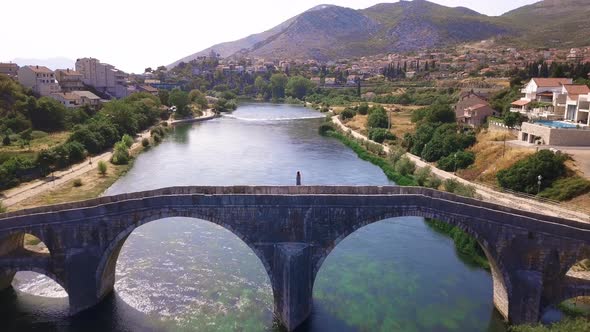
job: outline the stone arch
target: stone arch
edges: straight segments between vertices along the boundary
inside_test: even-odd
[[[272,285],[273,281],[273,276],[271,270],[270,263],[265,257],[262,251],[252,242],[229,224],[217,218],[208,217],[200,214],[189,211],[171,211],[168,213],[162,213],[159,211],[153,211],[145,214],[136,222],[131,224],[119,232],[108,244],[101,255],[96,272],[96,280],[97,298],[100,300],[110,293],[113,289],[115,278],[115,274],[116,264],[121,250],[125,242],[134,230],[141,226],[154,221],[170,218],[179,217],[202,220],[212,224],[220,226],[237,237],[251,249],[262,264]]]
[[[67,288],[65,283],[55,274],[53,272],[49,271],[33,266],[27,267],[12,268],[4,270],[3,269],[3,273],[12,274],[13,276],[18,272],[33,272],[47,277],[56,283],[63,288],[65,292],[69,294],[68,288]]]
[[[3,237],[0,241],[0,290],[11,287],[14,277],[17,272],[29,271],[41,274],[46,276],[58,283],[62,288],[66,289],[65,285],[62,280],[46,268],[40,261],[45,261],[51,258],[51,253],[41,238],[31,232],[22,231],[10,234]],[[20,260],[34,258],[34,262],[29,261],[24,264],[14,264]],[[34,241],[31,243],[39,247],[26,246],[25,239]]]
[[[507,321],[509,318],[509,300],[511,292],[510,276],[507,269],[503,265],[502,261],[499,259],[495,249],[486,238],[477,232],[464,221],[449,215],[442,213],[436,214],[422,210],[406,211],[401,211],[393,209],[383,213],[360,219],[335,239],[328,248],[323,248],[313,267],[312,283],[315,284],[316,277],[324,261],[338,244],[343,240],[358,230],[368,225],[392,218],[407,217],[422,217],[440,220],[454,226],[458,227],[463,231],[474,238],[483,250],[490,264],[493,286],[493,301],[496,308]]]
[[[38,254],[49,255],[51,254],[51,251],[44,240],[43,236],[33,231],[28,230],[14,233],[4,236],[0,241],[0,257],[4,256],[17,251],[22,250],[32,251]],[[36,250],[32,247],[37,244],[41,244],[46,250],[44,251]],[[26,241],[31,241],[32,246],[28,246]]]

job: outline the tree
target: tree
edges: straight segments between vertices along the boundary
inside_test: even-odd
[[[177,110],[176,111],[177,115],[181,116],[181,117],[190,115],[190,111],[188,108],[190,101],[188,93],[177,88],[175,88],[170,92],[169,99],[169,104],[176,106]]]
[[[206,97],[200,90],[194,89],[190,91],[188,96],[189,96],[190,101],[198,105],[203,110],[207,109],[208,105],[208,103]]]
[[[105,121],[109,121],[117,127],[119,133],[126,134],[135,135],[139,130],[138,118],[133,105],[123,100],[113,100],[103,105],[103,108],[100,113],[106,117]]]
[[[169,92],[168,90],[160,89],[158,92],[158,96],[162,105],[166,105],[169,106]]]
[[[285,88],[287,84],[288,80],[287,76],[283,74],[277,73],[271,76],[270,82],[272,94],[272,98],[276,100],[280,99],[285,97]]]
[[[504,124],[509,127],[512,128],[516,126],[520,126],[524,120],[521,114],[520,113],[512,112],[506,112],[503,117],[504,120]]]
[[[125,165],[129,163],[130,156],[126,144],[122,141],[121,141],[115,144],[113,155],[111,159],[111,162],[116,165]]]
[[[308,79],[301,76],[294,76],[289,79],[286,85],[285,91],[287,95],[301,100],[309,93],[313,90],[315,84]]]
[[[259,76],[255,79],[254,85],[257,91],[257,93],[264,95],[266,91],[268,88],[268,84],[264,79],[263,77]]]
[[[35,129],[50,132],[62,130],[65,128],[65,119],[67,110],[66,110],[65,106],[53,99],[48,97],[42,97],[33,105],[29,105],[29,116],[33,126]]]

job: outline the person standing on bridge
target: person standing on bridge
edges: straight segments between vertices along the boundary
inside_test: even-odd
[[[301,186],[301,172],[299,171],[297,171],[296,178],[296,184],[297,186]]]

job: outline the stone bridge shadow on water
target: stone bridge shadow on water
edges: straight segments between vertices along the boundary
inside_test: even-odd
[[[251,248],[267,271],[273,291],[275,316],[289,330],[293,330],[308,318],[311,312],[314,280],[323,262],[338,243],[361,227],[389,218],[416,216],[437,219],[458,227],[476,239],[484,251],[490,263],[493,282],[494,306],[511,323],[536,322],[545,308],[569,298],[590,294],[590,281],[565,275],[574,263],[590,256],[590,225],[563,219],[526,212],[423,188],[393,187],[240,187],[185,187],[169,188],[21,211],[0,215],[0,272],[0,286],[9,287],[14,271],[29,270],[43,273],[53,278],[68,292],[71,312],[77,313],[94,306],[112,292],[115,280],[115,266],[123,244],[134,229],[151,221],[173,217],[185,217],[206,220],[223,227],[233,233]],[[22,233],[34,234],[46,243],[52,255],[42,257],[22,253]]]

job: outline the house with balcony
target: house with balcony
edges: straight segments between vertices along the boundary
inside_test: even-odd
[[[78,100],[79,106],[87,106],[91,108],[92,109],[96,110],[100,109],[101,103],[102,102],[100,97],[89,91],[72,91],[72,94],[78,96]]]
[[[69,69],[58,69],[55,71],[55,75],[59,85],[60,85],[62,91],[67,92],[75,91],[84,89],[83,79],[83,75],[75,70]]]
[[[512,103],[510,111],[520,113],[532,119],[563,119],[565,112],[564,85],[572,85],[573,80],[568,78],[532,78],[521,91],[524,95],[522,98]]]
[[[51,94],[60,92],[60,87],[56,80],[54,72],[45,66],[26,66],[18,68],[18,80],[21,85],[31,89],[36,93],[42,96],[50,96]]]
[[[564,118],[565,120],[577,122],[579,101],[581,96],[587,96],[590,92],[590,88],[586,85],[575,85],[563,85],[562,90],[562,95],[565,95],[565,102],[564,109],[565,107]]]

